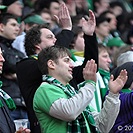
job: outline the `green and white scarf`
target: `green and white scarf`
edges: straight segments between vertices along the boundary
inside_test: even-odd
[[[106,94],[109,89],[108,87],[108,83],[110,78],[110,72],[106,71],[102,69],[98,69],[99,72],[103,80],[105,87],[106,88],[102,88],[100,87],[101,96],[103,101],[104,101],[104,98]],[[99,86],[100,86],[100,84],[102,83],[98,82]]]
[[[16,106],[12,98],[5,92],[1,89],[2,85],[2,81],[0,81],[0,95],[4,100],[7,106],[10,110],[12,110],[16,109]],[[0,99],[0,107],[3,107],[4,105]]]
[[[68,122],[67,133],[85,133],[89,132],[87,130],[86,120],[87,121],[90,129],[92,133],[98,133],[97,129],[96,128],[95,122],[91,112],[91,108],[88,106],[74,121],[70,122]],[[65,86],[59,82],[59,81],[52,77],[47,75],[43,75],[43,81],[45,82],[49,82],[47,83],[52,84],[62,89],[64,92],[69,98],[73,96],[78,92],[74,91],[74,88],[68,84]]]

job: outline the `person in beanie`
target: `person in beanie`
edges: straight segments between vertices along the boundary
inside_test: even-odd
[[[111,133],[132,133],[133,131],[133,129],[130,127],[133,127],[133,115],[132,117],[133,111],[133,82],[133,62],[127,62],[123,64],[118,67],[117,67],[110,73],[114,75],[114,79],[116,79],[116,78],[119,74],[121,70],[126,69],[127,71],[128,78],[125,84],[120,93],[120,100],[121,102],[120,111],[113,127],[111,131]]]

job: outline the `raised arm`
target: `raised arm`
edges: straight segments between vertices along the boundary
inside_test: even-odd
[[[74,79],[75,80],[71,81],[72,86],[73,86],[73,82],[76,82],[77,84],[84,81],[83,74],[82,75],[83,69],[85,66],[88,60],[94,59],[98,67],[98,44],[96,38],[96,34],[94,33],[96,24],[94,13],[90,10],[89,11],[89,18],[88,16],[85,20],[83,17],[82,22],[82,26],[84,33],[85,45],[84,58],[85,58],[83,63],[82,66],[78,66],[73,69],[73,75]]]
[[[85,66],[87,61],[91,59],[95,60],[95,61],[98,67],[98,45],[96,37],[96,34],[94,33],[96,24],[96,22],[94,14],[90,9],[89,11],[89,18],[84,19],[83,17],[82,22],[82,27],[84,32],[85,46],[84,57],[85,59],[83,63],[83,67]]]
[[[103,105],[103,107],[100,113],[100,114],[96,112],[93,112],[93,115],[95,119],[97,126],[100,131],[100,132],[105,133],[109,132],[112,127],[113,126],[118,115],[120,109],[120,105],[119,92],[123,87],[125,84],[127,80],[127,72],[126,70],[122,70],[119,75],[116,79],[115,81],[112,75],[109,82],[109,91],[110,89],[109,93],[106,97],[106,99]]]
[[[61,45],[65,47],[69,48],[69,46],[71,42],[73,39],[74,35],[72,31],[71,32],[72,27],[72,23],[71,19],[67,6],[66,7],[65,3],[61,3],[60,6],[60,8],[58,16],[55,16],[56,19],[61,26],[62,28],[61,34],[60,32],[56,37],[57,39],[56,43],[57,45]]]

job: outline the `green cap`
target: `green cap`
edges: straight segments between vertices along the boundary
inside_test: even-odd
[[[37,15],[32,15],[34,16],[30,16],[25,19],[24,20],[25,23],[29,23],[42,24],[46,24],[46,23],[42,18],[41,16]]]
[[[115,37],[110,39],[109,38],[107,45],[109,47],[114,47],[112,46],[120,47],[125,45],[125,44],[121,39],[120,37]]]

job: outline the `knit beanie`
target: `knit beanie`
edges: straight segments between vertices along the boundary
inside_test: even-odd
[[[133,62],[128,62],[124,63],[124,64],[120,66],[115,68],[115,69],[110,73],[114,75],[114,81],[119,75],[121,70],[126,69],[127,71],[128,78],[123,88],[127,88],[126,89],[130,87],[133,81]]]
[[[9,6],[15,2],[15,1],[19,1],[17,0],[3,0],[3,5],[8,6]]]

